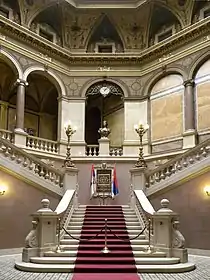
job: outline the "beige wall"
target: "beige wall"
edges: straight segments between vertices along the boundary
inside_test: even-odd
[[[210,118],[206,116],[210,115],[209,114],[210,104],[210,96],[209,91],[210,85],[210,81],[209,81],[202,84],[197,85],[196,91],[197,93],[197,109],[198,129],[199,131],[203,130],[208,129],[210,128]]]
[[[158,140],[173,137],[179,136],[182,134],[183,130],[183,118],[182,99],[183,93],[181,92],[177,92],[179,93],[171,93],[171,94],[151,101],[151,130],[152,140]]]
[[[24,241],[31,228],[31,219],[30,215],[40,208],[42,198],[48,198],[51,202],[51,209],[54,211],[59,202],[59,198],[44,192],[23,182],[16,178],[0,170],[0,184],[4,183],[8,186],[8,190],[4,196],[0,196],[0,249],[9,248],[16,248],[24,246]]]
[[[116,198],[115,200],[110,201],[111,204],[116,205],[124,205],[129,203],[130,193],[130,175],[129,171],[133,166],[135,164],[129,163],[116,163],[116,167],[117,177],[119,189],[119,194]],[[79,171],[78,179],[79,183],[79,203],[82,204],[98,204],[98,200],[90,200],[90,185],[91,169],[92,163],[85,163],[83,164],[79,163],[77,164],[76,164]]]
[[[105,119],[107,120],[109,128],[110,128],[111,132],[110,136],[109,137],[111,146],[122,146],[124,139],[124,110],[123,108],[119,110],[118,110],[113,113],[106,116]]]
[[[210,230],[209,213],[210,215],[210,197],[204,193],[203,189],[207,184],[210,185],[210,171],[196,178],[162,194],[154,195],[149,198],[152,204],[157,211],[160,207],[160,199],[166,198],[170,200],[169,208],[176,212],[180,214],[180,228],[182,232],[186,239],[186,246],[190,248],[210,249],[210,244],[209,240]]]

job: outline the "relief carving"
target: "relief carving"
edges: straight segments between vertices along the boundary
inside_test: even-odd
[[[28,235],[27,236],[25,240],[25,248],[33,248],[38,247],[37,234],[37,228],[38,222],[34,220],[32,222],[32,228]]]
[[[179,221],[174,221],[173,224],[173,234],[172,247],[175,248],[185,248],[185,239],[184,237],[179,230],[179,223],[180,225]]]
[[[74,9],[66,9],[64,4],[63,8],[64,22],[64,45],[72,49],[78,49],[82,48],[82,49],[86,48],[87,39],[89,35],[90,31],[93,27],[98,16],[98,13],[93,11],[88,10],[78,11]]]
[[[144,25],[148,22],[149,16],[149,9],[145,8],[143,15],[142,12],[140,17],[138,9],[135,14],[120,14],[119,13],[113,16],[123,37],[125,46],[124,45],[125,49],[142,49],[146,47],[145,37],[147,30],[146,25]]]

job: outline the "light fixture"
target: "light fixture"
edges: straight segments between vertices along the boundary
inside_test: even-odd
[[[206,196],[210,196],[210,185],[208,185],[204,187],[204,192],[208,195]]]
[[[0,195],[4,195],[7,189],[8,188],[4,185],[0,185]]]
[[[140,123],[134,126],[134,130],[135,130],[139,137],[140,143],[139,152],[139,156],[137,161],[135,165],[137,167],[147,167],[144,157],[143,152],[143,136],[149,128],[149,125],[147,124],[143,124],[142,122],[138,122]]]
[[[67,147],[66,158],[64,162],[64,165],[67,167],[74,167],[74,163],[72,162],[71,155],[71,151],[70,142],[71,138],[76,131],[77,129],[75,126],[73,129],[72,124],[70,120],[65,126],[64,128],[67,136],[68,141],[67,143]]]

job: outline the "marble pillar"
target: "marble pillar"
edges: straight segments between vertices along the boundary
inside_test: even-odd
[[[194,82],[191,78],[190,80],[186,80],[184,83],[185,90],[184,91],[184,124],[183,143],[183,149],[195,147],[196,143],[195,122],[195,116],[194,97]]]
[[[25,104],[25,96],[26,86],[28,86],[28,83],[24,80],[22,80],[18,79],[16,83],[17,87],[17,92],[16,119],[16,124],[14,141],[17,146],[24,147],[26,146],[26,137],[27,133],[24,130],[24,122]]]

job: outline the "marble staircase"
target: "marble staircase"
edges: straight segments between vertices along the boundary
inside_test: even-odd
[[[79,243],[79,241],[71,238],[68,234],[64,234],[61,239],[60,243],[62,250],[57,252],[53,251],[49,251],[45,252],[43,257],[31,257],[29,262],[16,262],[15,267],[20,270],[34,272],[73,272],[75,267]],[[138,273],[145,273],[149,272],[160,273],[174,273],[192,271],[195,267],[195,265],[190,263],[180,263],[180,259],[174,257],[168,258],[164,252],[158,251],[154,251],[152,254],[147,251],[149,243],[147,237],[144,233],[136,239],[130,241]],[[135,211],[128,206],[122,206],[128,232],[130,238],[134,238],[144,228],[140,223]],[[79,238],[82,228],[86,206],[80,206],[74,210],[74,211],[69,224],[66,231],[76,238]]]

